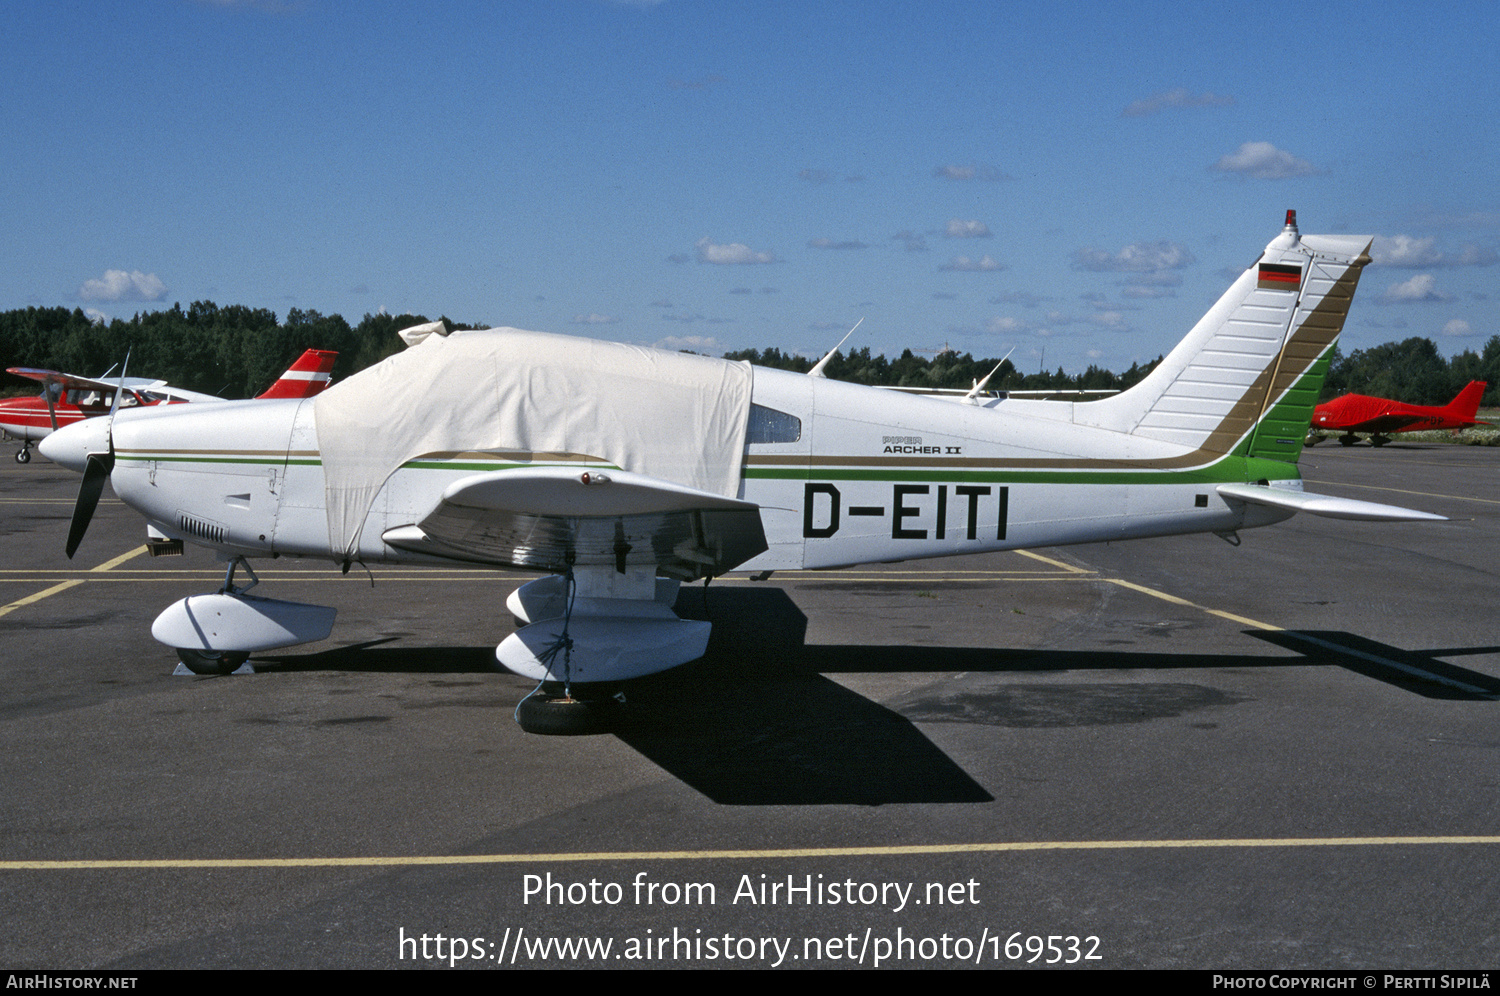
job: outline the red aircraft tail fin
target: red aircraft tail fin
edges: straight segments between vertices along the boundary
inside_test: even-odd
[[[338,354],[334,351],[307,349],[284,374],[264,392],[256,397],[260,399],[307,398],[317,395],[329,385],[332,370]]]
[[[1477,381],[1472,381],[1444,408],[1444,415],[1458,420],[1475,421],[1479,405],[1484,392],[1487,387],[1487,382]]]

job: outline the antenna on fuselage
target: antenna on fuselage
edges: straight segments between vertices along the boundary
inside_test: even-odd
[[[970,404],[978,404],[978,395],[985,387],[989,381],[1014,351],[1015,347],[1013,346],[990,373],[981,380],[977,382],[965,396],[964,400]]]
[[[863,316],[855,324],[834,349],[830,351],[808,372],[808,376],[823,378],[826,377],[824,370],[836,352],[853,333],[863,321]]]

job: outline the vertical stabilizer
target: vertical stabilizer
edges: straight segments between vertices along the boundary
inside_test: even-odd
[[[1487,386],[1487,382],[1479,381],[1471,381],[1449,404],[1444,413],[1448,417],[1458,421],[1475,421],[1480,403],[1484,392]]]
[[[1178,444],[1209,455],[1234,453],[1296,463],[1338,333],[1342,329],[1372,238],[1365,236],[1301,236],[1293,211],[1288,211],[1284,229],[1147,379],[1116,397],[1076,407],[1075,420]]]
[[[264,392],[256,397],[262,399],[308,398],[315,396],[329,386],[332,370],[338,355],[336,351],[308,349]]]

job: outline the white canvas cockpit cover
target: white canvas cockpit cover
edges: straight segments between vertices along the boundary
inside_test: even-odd
[[[314,399],[316,427],[325,479],[330,548],[339,558],[351,559],[358,547],[359,533],[385,480],[406,462],[426,454],[483,451],[586,455],[632,472],[731,497],[739,492],[752,387],[750,364],[563,335],[499,328],[434,335],[330,388]]]

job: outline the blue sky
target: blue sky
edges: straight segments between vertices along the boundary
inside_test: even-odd
[[[886,353],[942,347],[1014,359],[1023,368],[1127,367],[1169,349],[1279,230],[1285,208],[1297,208],[1303,232],[1355,232],[1379,237],[1343,340],[1345,351],[1420,334],[1450,355],[1500,332],[1499,3],[1357,4],[838,2],[396,2],[392,0],[138,0],[132,3],[18,1],[0,38],[1,119],[10,145],[0,180],[6,236],[0,246],[0,309],[67,304],[114,318],[194,300],[360,316],[383,309],[720,353],[753,346],[821,354],[863,316],[851,345]]]

